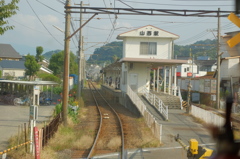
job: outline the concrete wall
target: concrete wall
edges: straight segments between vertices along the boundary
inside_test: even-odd
[[[128,76],[128,85],[134,90],[134,84],[137,84],[137,89],[135,90],[136,92],[140,92],[141,90],[146,89],[144,88],[150,89],[150,69],[147,64],[143,63],[134,63],[132,69],[129,69]],[[133,81],[134,78],[130,76],[132,76],[135,75],[137,76],[137,81]]]
[[[126,93],[122,92],[119,90],[114,90],[104,85],[102,85],[101,88],[101,90],[106,98],[107,101],[112,104],[114,103],[118,103],[127,108],[128,110],[137,115],[138,115],[140,118],[141,114],[136,107],[132,102],[131,100]]]
[[[221,72],[220,74],[221,78],[230,78],[231,76],[234,77],[240,76],[240,72],[238,71],[240,68],[239,61],[240,63],[239,58],[235,58],[233,59],[227,59],[222,61],[220,70]]]

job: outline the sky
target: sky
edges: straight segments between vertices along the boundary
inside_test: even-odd
[[[188,45],[200,40],[213,39],[217,37],[217,27],[218,21],[216,17],[196,17],[174,16],[158,16],[136,15],[109,15],[99,14],[86,25],[82,30],[84,45],[84,53],[87,58],[93,53],[95,49],[113,41],[117,41],[117,35],[127,31],[133,30],[147,25],[151,25],[175,34],[180,35],[179,39],[175,40],[175,44],[180,45]],[[9,24],[15,26],[14,30],[10,30],[4,33],[6,34],[0,36],[0,43],[11,44],[17,52],[19,52],[21,55],[28,54],[36,55],[36,46],[42,46],[44,50],[43,53],[57,49],[64,50],[64,40],[65,20],[64,6],[65,0],[20,0],[19,5],[19,10],[17,14],[8,19]],[[161,0],[87,0],[82,0],[85,5],[89,7],[104,7],[111,8],[115,6],[117,8],[138,8],[153,9],[204,10],[218,10],[219,7],[221,11],[234,11],[234,0]],[[240,29],[225,17],[220,17],[220,25],[221,35],[227,32],[236,31]],[[71,31],[72,33],[79,28],[79,13],[71,13]],[[78,49],[78,35],[71,37],[70,50],[74,53],[76,53]],[[81,0],[71,0],[71,6],[79,6]],[[94,14],[83,14],[83,20],[86,21]],[[6,0],[6,2],[10,2],[10,0]]]

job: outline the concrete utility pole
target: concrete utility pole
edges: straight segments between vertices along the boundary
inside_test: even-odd
[[[216,88],[216,106],[218,110],[220,107],[219,103],[220,105],[220,61],[221,57],[220,48],[220,8],[218,8],[218,12],[219,11],[217,14],[218,18],[218,31],[217,38],[218,36],[217,47],[217,73]]]
[[[68,38],[70,35],[70,22],[71,18],[70,9],[68,8],[66,8],[67,13],[66,11],[65,24],[65,35],[64,52],[64,68],[63,85],[63,100],[62,107],[63,113],[62,111],[63,122],[66,127],[67,125],[67,116],[68,112],[67,111],[68,104],[68,100],[69,84],[68,86],[69,80],[69,60],[70,48],[69,50],[70,42],[70,38]],[[70,6],[71,2],[71,0],[66,0],[66,4],[65,7],[66,7]]]
[[[81,92],[82,86],[82,66],[81,68],[82,61],[81,63],[83,51],[82,46],[83,46],[82,39],[82,29],[80,29],[79,32],[79,50],[78,59],[79,57],[78,62],[78,87],[77,92],[78,106],[80,103],[79,104],[80,100],[81,94],[82,90]],[[80,9],[80,26],[82,26],[82,9]],[[83,7],[83,3],[81,0],[80,7]]]

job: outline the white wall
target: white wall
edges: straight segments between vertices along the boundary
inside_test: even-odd
[[[25,70],[19,70],[13,69],[15,70],[9,69],[5,69],[3,70],[2,71],[2,76],[5,76],[5,73],[7,73],[11,76],[18,77],[23,77],[25,74]]]
[[[155,38],[143,38],[139,37],[137,38],[129,37],[124,39],[123,48],[123,57],[138,58],[148,58],[165,59],[170,59],[171,57],[172,48],[172,44],[171,39]],[[140,42],[157,42],[157,55],[140,55]]]
[[[142,63],[134,63],[133,65],[133,69],[130,69],[128,73],[128,85],[133,82],[130,81],[130,74],[137,74],[138,78],[137,85],[138,83],[137,88],[139,88],[135,91],[139,92],[144,89],[146,89],[144,88],[150,89],[150,68],[146,65],[148,64]]]
[[[220,74],[221,78],[228,78],[232,76],[233,77],[240,76],[240,71],[239,73],[240,67],[239,62],[239,58],[234,58],[236,59],[227,59],[222,61],[220,70],[221,72]]]
[[[194,64],[192,67],[192,64],[183,64],[178,66],[177,67],[177,72],[181,72],[181,77],[187,77],[187,73],[192,72],[192,68],[193,68],[193,72],[195,76],[199,74],[197,74],[198,67],[197,69],[197,65]],[[186,71],[184,71],[186,67],[186,69],[189,68],[189,71],[184,72]]]

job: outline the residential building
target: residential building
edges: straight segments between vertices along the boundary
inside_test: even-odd
[[[0,44],[0,58],[3,60],[13,60],[18,61],[23,57],[17,52],[16,51],[10,44]]]

